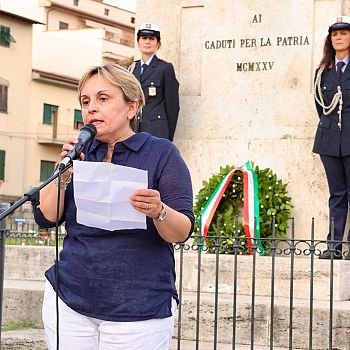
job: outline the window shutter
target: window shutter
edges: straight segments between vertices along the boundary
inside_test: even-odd
[[[0,150],[0,180],[4,180],[5,178],[5,152],[4,150]]]
[[[52,116],[53,113],[58,111],[58,106],[56,106],[48,104],[44,104],[43,115],[43,123],[46,124],[51,124],[53,123]]]
[[[2,112],[7,113],[7,109],[8,105],[7,106],[8,94],[8,87],[4,85],[0,85],[0,112]]]
[[[77,122],[83,122],[81,110],[79,110],[75,109],[74,112],[74,121]]]
[[[12,42],[14,43],[16,42],[14,38],[12,37],[10,33],[10,27],[0,26],[0,37],[6,41],[8,43]]]
[[[11,36],[10,32],[10,28],[8,27],[3,27],[5,28],[5,32],[4,32],[6,39],[8,42],[12,42],[14,43],[16,42],[14,38]]]
[[[41,161],[40,174],[40,181],[46,181],[50,176],[53,172],[55,167],[55,162],[49,161]]]
[[[52,124],[52,119],[51,106],[47,104],[44,104],[43,119],[43,123],[48,124]]]

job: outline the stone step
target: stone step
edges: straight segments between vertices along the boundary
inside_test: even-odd
[[[38,327],[42,327],[41,314],[42,301],[44,288],[44,282],[40,281],[30,282],[31,281],[7,280],[5,284],[4,296],[3,321],[33,321]],[[350,350],[349,340],[350,336],[350,303],[346,301],[335,301],[333,307],[333,343],[340,350]],[[308,349],[309,300],[305,299],[295,299],[293,307],[293,348]],[[270,298],[257,296],[255,300],[254,320],[255,324],[255,345],[263,347],[269,346],[269,334],[271,323]],[[276,297],[274,304],[274,343],[276,347],[288,348],[289,316],[289,299]],[[252,300],[250,296],[237,296],[236,329],[236,343],[249,345],[251,337],[251,306]],[[314,302],[314,308],[313,317],[314,321],[313,334],[314,343],[313,350],[320,349],[325,349],[324,344],[328,344],[329,302],[320,300]],[[232,343],[233,319],[232,294],[220,294],[218,309],[218,342],[228,344]],[[194,341],[196,332],[197,294],[192,292],[184,292],[182,298],[181,338],[187,340]],[[199,326],[200,341],[207,343],[213,342],[214,336],[214,293],[201,293]],[[174,334],[178,335],[176,329]]]
[[[45,338],[45,334],[43,329],[27,329],[23,330],[13,331],[8,331],[2,332],[1,347],[2,350],[47,350]]]
[[[294,298],[309,298],[310,288],[311,266],[311,257],[295,257],[294,262],[293,281],[294,285],[293,290]],[[315,257],[314,261],[313,280],[313,300],[329,300],[330,296],[330,260],[321,260]],[[350,300],[350,261],[342,260],[333,260],[333,277],[334,291],[333,298],[338,301]],[[257,256],[255,270],[255,294],[259,296],[271,296],[272,260],[271,256]],[[289,256],[278,256],[275,260],[275,271],[274,278],[275,286],[274,292],[275,296],[289,298],[291,274],[291,260]],[[237,256],[237,294],[244,295],[252,295],[252,276],[253,256]],[[234,256],[228,255],[219,255],[219,278],[218,289],[219,293],[233,293],[234,279]],[[214,254],[201,254],[201,282],[200,291],[209,293],[215,291],[215,278],[216,258]],[[197,291],[198,260],[198,254],[194,253],[185,252],[184,257],[183,280],[183,287],[185,291]],[[177,266],[177,276],[179,279],[179,253],[176,254]]]
[[[180,349],[183,350],[195,350],[196,348],[196,343],[195,341],[187,340],[181,340],[180,343]],[[212,342],[199,342],[198,347],[201,350],[213,350],[214,348],[214,343]],[[216,349],[221,350],[232,350],[232,345],[230,344],[218,343],[216,345]],[[169,349],[170,350],[178,350],[178,340],[174,337],[173,340]],[[235,346],[235,350],[246,350],[250,349],[250,344],[248,345],[237,345]],[[254,346],[254,350],[270,350],[270,347],[268,347]],[[275,347],[274,345],[273,349],[276,350],[286,350],[289,348],[285,348]]]
[[[55,251],[54,247],[5,246],[5,279],[35,280],[44,281],[44,271],[54,263]],[[335,260],[333,266],[334,300],[350,300],[350,261],[340,260]],[[310,276],[311,257],[296,257],[294,261],[294,291],[294,298],[309,298]],[[314,295],[314,300],[329,300],[329,287],[330,261],[315,258],[313,275]],[[255,293],[260,296],[269,296],[271,292],[271,268],[272,258],[268,256],[256,256]],[[275,260],[275,296],[289,298],[290,274],[291,260],[289,256],[278,256]],[[250,295],[252,291],[252,256],[237,256],[237,293],[243,295]],[[185,291],[197,291],[198,254],[190,251],[184,251],[183,278],[183,287]],[[233,293],[234,256],[220,255],[219,262],[219,293]],[[215,273],[216,257],[212,254],[201,254],[201,291],[210,293],[215,291]],[[179,278],[180,255],[177,250],[175,254],[177,275]]]
[[[335,301],[333,305],[333,348],[340,350],[350,350],[350,303],[346,301]],[[309,320],[310,314],[308,299],[295,299],[293,306],[293,349],[309,349]],[[270,298],[258,296],[255,298],[254,321],[254,342],[257,346],[268,347],[271,323],[271,302]],[[328,349],[329,321],[329,301],[314,301],[313,310],[313,350],[320,349]],[[288,298],[276,297],[274,301],[274,347],[288,348],[290,307]],[[251,310],[252,300],[251,296],[237,296],[236,327],[236,344],[250,344],[251,334]],[[233,326],[233,304],[232,295],[223,294],[219,295],[218,311],[218,342],[231,344],[232,340]],[[201,293],[200,305],[199,334],[200,341],[212,342],[214,338],[214,328],[215,302],[213,293]],[[182,311],[181,339],[193,340],[196,333],[197,302],[195,293],[185,292],[182,297],[183,302]]]
[[[54,264],[55,258],[55,247],[26,246],[11,246],[5,245],[5,260],[4,271],[5,279],[16,280],[38,280],[45,281],[44,273],[48,268]]]
[[[43,327],[42,323],[41,314],[45,283],[44,281],[16,280],[5,280],[4,283],[3,308],[3,313],[2,315],[3,323],[10,321],[22,322],[29,321],[34,322],[35,326],[41,328]]]

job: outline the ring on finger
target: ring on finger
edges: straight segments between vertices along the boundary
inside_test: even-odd
[[[146,203],[146,210],[150,209],[149,208],[149,203]]]

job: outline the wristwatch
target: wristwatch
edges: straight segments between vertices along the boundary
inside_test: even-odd
[[[166,218],[167,214],[167,211],[163,203],[162,204],[162,210],[161,210],[157,219],[161,221],[162,221]]]

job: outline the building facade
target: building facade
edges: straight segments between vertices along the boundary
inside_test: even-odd
[[[27,177],[31,170],[27,157],[29,144],[29,140],[36,136],[28,133],[29,128],[28,123],[30,120],[30,102],[29,97],[31,93],[32,67],[32,25],[39,22],[1,10],[0,11],[0,55],[1,59],[0,72],[0,184],[0,202],[10,202],[19,197],[28,184]]]
[[[0,51],[1,62],[0,75],[0,202],[12,203],[22,197],[29,188],[38,186],[50,175],[63,145],[69,137],[77,135],[83,124],[77,93],[78,81],[83,72],[91,66],[114,62],[127,65],[133,58],[134,48],[135,14],[96,0],[59,0],[55,1],[27,0],[24,5],[23,1],[2,0],[0,11],[0,24],[1,28]],[[32,18],[27,18],[23,12],[27,13]]]

